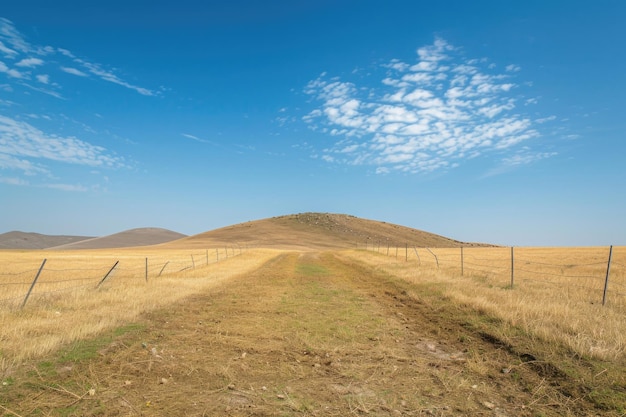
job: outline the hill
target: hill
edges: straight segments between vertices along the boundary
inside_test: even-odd
[[[243,246],[267,247],[306,250],[320,250],[342,248],[351,248],[378,245],[382,247],[393,246],[442,247],[485,246],[480,244],[462,242],[438,235],[407,227],[384,222],[365,219],[343,214],[319,213],[300,213],[247,222],[226,227],[191,236],[165,244],[169,247],[182,248],[195,248],[215,246],[226,242]]]
[[[102,237],[93,238],[72,243],[51,247],[50,249],[60,250],[85,249],[93,249],[116,248],[154,245],[179,239],[186,237],[186,235],[166,229],[158,228],[137,228]]]
[[[12,231],[6,233],[0,234],[0,249],[44,249],[56,246],[70,244],[92,238],[93,237],[87,236],[51,235],[46,235],[42,234],[17,231]]]

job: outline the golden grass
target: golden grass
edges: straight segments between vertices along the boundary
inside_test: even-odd
[[[514,285],[511,289],[511,248],[465,248],[463,275],[461,275],[461,260],[460,249],[417,249],[417,254],[410,247],[408,253],[402,248],[397,259],[394,251],[381,253],[369,251],[348,251],[346,255],[392,275],[417,284],[435,285],[456,303],[468,306],[522,328],[535,337],[564,344],[577,354],[609,360],[626,357],[626,247],[615,247],[613,253],[606,303],[602,305],[603,293],[609,252],[608,248],[514,248]],[[438,269],[435,256],[440,264]]]
[[[240,253],[230,248],[210,249],[207,263],[207,251],[140,249],[126,250],[122,249],[71,251],[0,251],[0,298],[5,301],[0,306],[0,369],[16,362],[48,353],[69,342],[93,336],[104,330],[131,322],[143,313],[175,302],[192,294],[200,292],[220,282],[255,269],[275,255],[276,251],[256,249]],[[48,259],[24,309],[19,308],[42,261]],[[95,288],[117,260],[118,267],[100,287]],[[146,280],[146,258],[148,258],[148,280]]]

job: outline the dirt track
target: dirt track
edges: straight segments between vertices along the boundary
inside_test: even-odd
[[[0,403],[7,408],[4,415],[103,415],[190,416],[215,415],[250,416],[300,415],[340,416],[353,415],[461,416],[599,415],[558,369],[535,358],[531,352],[521,352],[476,327],[466,311],[450,306],[434,294],[424,294],[407,283],[383,276],[332,254],[290,254],[278,256],[251,274],[236,279],[169,309],[147,314],[138,324],[118,331],[110,338],[78,345],[53,360],[34,364],[4,390]]]

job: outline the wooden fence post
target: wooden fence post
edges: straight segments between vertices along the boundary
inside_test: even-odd
[[[610,271],[610,270],[612,255],[612,250],[613,246],[612,245],[610,246],[608,262],[607,266],[607,270],[605,279],[605,283],[603,293],[602,305],[604,306],[606,302],[606,298],[607,294]]]
[[[31,293],[42,271],[47,260],[48,259],[44,259],[32,283],[22,303],[20,308],[24,308]]]
[[[98,284],[96,287],[96,289],[100,287],[105,281],[113,271],[119,263],[119,260],[115,262],[115,263],[107,273]]]
[[[219,250],[220,249],[216,248],[216,262],[219,262]]]
[[[463,277],[464,273],[464,257],[463,246],[461,246],[461,274]]]
[[[514,248],[515,247],[511,246],[511,281],[510,288],[513,289],[514,287]]]
[[[148,282],[148,259],[146,256],[145,261],[145,281]]]
[[[162,268],[159,273],[158,276],[162,276],[161,275],[165,268],[169,263],[169,261],[167,261]]]
[[[206,264],[208,267],[209,263],[209,252],[207,248],[206,253]]]
[[[408,243],[405,243],[405,262],[408,262]]]
[[[193,254],[191,254],[192,266],[193,269],[195,269],[195,263],[194,259]]]

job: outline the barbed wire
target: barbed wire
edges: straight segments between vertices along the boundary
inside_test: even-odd
[[[572,275],[560,274],[545,272],[541,272],[530,270],[529,270],[522,268],[514,268],[514,272],[525,272],[534,274],[539,275],[546,275],[567,278],[579,278],[594,279],[598,279],[600,278],[596,276],[584,275]]]
[[[33,273],[39,270],[36,268],[34,269],[28,270],[20,272],[12,273],[0,273],[0,276],[13,276],[20,275],[28,273]]]
[[[590,266],[606,265],[608,263],[605,261],[600,261],[592,263],[584,264],[558,264],[542,262],[527,260],[523,258],[519,259],[516,255],[514,259],[516,263],[520,262],[524,262],[526,263],[539,265],[550,266],[565,268],[570,268]]]

